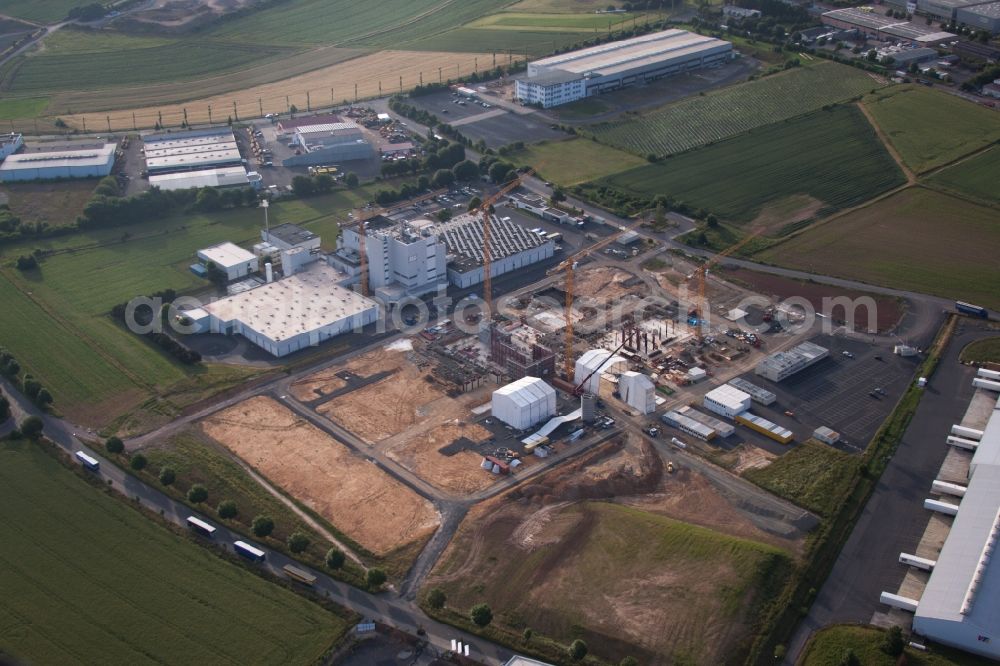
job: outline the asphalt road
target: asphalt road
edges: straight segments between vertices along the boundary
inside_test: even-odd
[[[425,639],[441,653],[450,649],[452,638],[471,645],[470,656],[486,665],[502,664],[513,655],[512,651],[428,618],[412,601],[396,597],[390,593],[372,594],[335,580],[321,572],[310,568],[268,548],[255,544],[267,553],[266,562],[259,564],[275,576],[283,577],[282,567],[288,563],[310,571],[318,578],[313,590],[329,599],[366,617],[373,617],[385,624],[410,634],[416,634],[419,627],[426,631]],[[29,415],[41,416],[45,424],[44,435],[69,454],[82,450],[101,461],[100,469],[96,474],[116,491],[156,513],[160,513],[165,520],[186,528],[186,518],[194,515],[216,526],[217,530],[213,538],[206,541],[226,550],[231,550],[233,541],[247,538],[215,522],[211,517],[199,514],[125,472],[103,457],[100,452],[85,445],[63,420],[41,413],[4,379],[0,379],[0,385],[8,396],[19,419]]]
[[[887,467],[807,616],[800,624],[788,647],[785,664],[794,664],[810,636],[819,629],[830,624],[849,622],[868,623],[879,606],[879,596],[882,591],[896,591],[907,570],[897,562],[900,551],[914,552],[931,516],[923,507],[923,500],[929,496],[930,488],[947,453],[946,438],[952,424],[960,423],[974,392],[972,385],[975,369],[957,362],[961,348],[973,340],[988,335],[983,330],[967,328],[955,335],[947,347],[894,456]]]

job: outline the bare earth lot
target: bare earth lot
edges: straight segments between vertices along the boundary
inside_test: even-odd
[[[720,664],[744,652],[759,603],[772,594],[791,566],[789,551],[798,550],[800,544],[763,533],[704,478],[689,469],[667,474],[662,457],[647,443],[609,442],[578,461],[549,472],[543,478],[473,508],[426,585],[444,587],[450,608],[459,609],[484,601],[490,604],[500,623],[514,632],[526,627],[567,644],[572,636],[585,638],[593,654],[615,663],[628,654],[645,664]]]
[[[431,504],[368,462],[271,399],[264,397],[256,397],[210,417],[201,424],[204,432],[228,448],[289,494],[319,514],[355,541],[377,555],[383,555],[426,536],[437,527],[438,517]]]
[[[391,458],[435,486],[451,492],[470,493],[489,486],[494,480],[479,467],[480,456],[472,451],[461,451],[449,456],[439,453],[440,449],[463,437],[474,442],[484,441],[491,435],[485,428],[470,422],[472,408],[489,401],[492,387],[487,386],[455,398],[449,396],[431,374],[429,364],[414,352],[383,349],[370,352],[347,363],[306,378],[294,386],[292,392],[300,400],[309,401],[345,388],[349,384],[336,373],[350,372],[362,379],[387,372],[384,378],[319,404],[316,410],[340,424],[369,444],[377,446]]]

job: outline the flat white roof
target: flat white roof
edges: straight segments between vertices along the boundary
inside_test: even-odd
[[[707,399],[712,400],[734,410],[742,407],[752,398],[749,394],[728,384],[723,384],[706,393],[704,397]]]
[[[207,311],[222,322],[238,322],[275,342],[280,342],[327,326],[377,307],[376,302],[336,283],[347,276],[335,270],[322,261],[317,261],[301,273],[219,300],[204,306]]]
[[[148,170],[158,170],[179,167],[202,167],[214,164],[230,162],[240,162],[242,158],[238,149],[234,147],[188,154],[166,155],[159,157],[147,157],[146,161]]]
[[[592,73],[606,75],[664,60],[718,47],[731,46],[729,42],[677,29],[672,29],[570,52],[543,59],[530,63],[536,67],[553,68],[579,74]]]
[[[0,166],[0,171],[12,171],[22,169],[33,169],[53,167],[103,166],[114,160],[116,144],[109,143],[99,147],[86,149],[20,153],[8,156]]]
[[[223,150],[233,150],[237,149],[237,141],[233,140],[205,142],[194,145],[189,145],[170,147],[147,147],[145,151],[146,159],[179,155],[186,155],[210,152],[217,152]]]
[[[207,261],[211,261],[223,268],[228,268],[256,260],[256,255],[230,242],[224,242],[217,245],[206,248],[198,251],[197,256]]]
[[[235,135],[231,129],[211,131],[196,131],[192,133],[166,134],[149,135],[142,138],[146,150],[153,149],[167,149],[210,144],[224,142],[235,142]]]
[[[300,126],[296,128],[296,131],[301,134],[330,133],[348,130],[360,130],[359,126],[353,122],[339,122],[335,123],[330,123]]]
[[[150,174],[149,179],[150,184],[164,190],[176,190],[197,187],[218,187],[248,185],[249,179],[246,170],[241,166],[226,167],[164,174]]]

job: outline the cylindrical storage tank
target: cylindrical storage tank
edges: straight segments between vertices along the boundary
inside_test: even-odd
[[[1000,372],[987,369],[983,368],[979,368],[977,372],[977,376],[987,379],[1000,381]]]
[[[984,434],[984,431],[959,425],[953,425],[951,428],[951,434],[960,437],[976,441],[980,441]]]
[[[581,398],[582,419],[584,423],[592,423],[596,421],[596,405],[597,399],[595,395],[591,393],[584,393]]]
[[[265,265],[266,282],[269,283],[273,282],[273,268],[271,263],[267,262]]]

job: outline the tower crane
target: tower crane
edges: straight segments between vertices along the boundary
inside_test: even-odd
[[[574,297],[574,271],[578,262],[595,252],[609,245],[616,240],[623,234],[638,228],[646,220],[640,219],[630,226],[622,228],[616,233],[610,235],[575,254],[548,271],[546,275],[553,275],[561,271],[565,272],[565,317],[566,325],[564,331],[564,372],[566,380],[571,382],[574,368],[574,333],[572,317],[572,309]]]
[[[698,298],[694,311],[689,315],[697,317],[698,321],[697,330],[697,338],[700,346],[703,342],[704,334],[702,324],[705,320],[706,308],[706,277],[709,269],[717,264],[725,258],[737,251],[759,236],[763,232],[762,228],[748,235],[738,242],[715,254],[688,276],[688,279],[697,279]]]
[[[535,173],[535,168],[530,168],[520,174],[512,180],[502,186],[500,190],[483,201],[475,211],[482,216],[483,228],[483,299],[485,303],[487,317],[492,317],[493,312],[492,281],[491,269],[492,261],[491,229],[491,207],[504,196],[521,185],[522,181]]]

